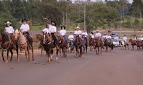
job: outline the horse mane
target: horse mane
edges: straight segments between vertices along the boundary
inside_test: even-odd
[[[2,38],[2,43],[6,43],[5,42],[9,41],[9,38],[7,34],[3,33],[1,34]]]

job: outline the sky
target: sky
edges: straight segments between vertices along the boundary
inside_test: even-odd
[[[131,3],[132,3],[133,0],[127,0]],[[83,1],[87,1],[85,0],[80,0]],[[93,1],[97,1],[95,0],[90,0]],[[72,1],[74,2],[75,0]],[[106,0],[101,0],[104,1]]]

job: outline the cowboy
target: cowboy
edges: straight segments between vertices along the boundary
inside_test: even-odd
[[[140,35],[139,41],[140,39],[143,43],[143,35]]]
[[[74,33],[74,34],[77,38],[78,35],[82,41],[83,46],[84,44],[84,40],[81,36],[82,34],[82,30],[81,32],[80,27],[77,26],[75,29],[76,29]],[[75,41],[74,39],[74,45],[75,43],[76,39]]]
[[[22,19],[22,24],[20,28],[20,31],[27,37],[28,41],[29,44],[32,45],[32,41],[33,42],[29,32],[30,31],[30,27],[27,22],[29,20],[25,19]]]
[[[50,34],[49,25],[46,25],[46,29],[45,27],[42,31],[42,33],[46,34]]]
[[[70,34],[68,37],[69,40],[72,41],[74,40],[74,36],[71,31]]]
[[[90,35],[93,40],[95,37],[94,33],[92,32],[91,31]]]
[[[107,35],[105,32],[104,35],[102,37],[103,40],[106,39]]]
[[[83,31],[81,35],[87,38],[88,34],[86,31],[87,30],[83,30]]]
[[[54,45],[55,45],[57,49],[59,44],[57,39],[56,37],[55,34],[57,32],[56,23],[55,21],[51,21],[51,23],[50,25],[48,21],[49,29],[49,30],[54,41]]]
[[[95,37],[99,37],[100,38],[101,37],[101,33],[99,33],[99,30],[96,30]]]
[[[125,36],[124,34],[123,41],[126,43],[128,39],[126,35]]]
[[[67,40],[66,33],[65,26],[61,26],[61,30],[59,32],[61,36],[63,36],[66,42],[67,45],[68,43],[68,38]]]
[[[14,30],[14,29],[9,21],[7,21],[5,29],[5,32],[8,36],[10,40],[10,43],[11,41],[13,43],[13,47],[16,48],[15,43],[16,45],[14,34],[13,36]]]

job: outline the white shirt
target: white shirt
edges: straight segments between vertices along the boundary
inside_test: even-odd
[[[73,39],[74,41],[74,35],[70,35],[69,34],[68,39],[72,41]]]
[[[111,36],[110,35],[106,35],[106,39],[111,39]]]
[[[101,37],[101,33],[95,33],[95,37]]]
[[[66,30],[60,30],[59,34],[60,32],[60,36],[61,34],[62,36],[66,35]]]
[[[49,29],[46,28],[42,30],[43,32],[48,34],[49,33],[50,33]]]
[[[123,37],[123,39],[126,43],[127,41],[127,37],[125,37],[127,36]]]
[[[143,38],[142,36],[141,38],[138,39],[142,41],[143,39]]]
[[[53,26],[49,24],[49,30],[51,33],[55,33],[57,30],[56,26]]]
[[[82,33],[82,31],[80,30],[76,31],[73,33],[76,35],[81,35]]]
[[[82,36],[83,34],[86,38],[88,36],[87,32],[82,32]]]
[[[105,35],[101,37],[104,39],[106,39],[107,35]]]
[[[12,26],[8,26],[10,27],[5,27],[5,32],[8,33],[14,33],[14,30]]]
[[[90,34],[90,35],[92,39],[95,38],[94,34]]]
[[[30,29],[29,25],[27,24],[22,24],[20,28],[22,31],[23,32],[31,30]]]

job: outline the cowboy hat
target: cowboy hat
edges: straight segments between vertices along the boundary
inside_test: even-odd
[[[96,30],[96,32],[99,32],[99,30]]]
[[[8,21],[4,24],[10,24],[12,23]]]
[[[79,25],[78,27],[77,25],[76,29],[80,29]]]

